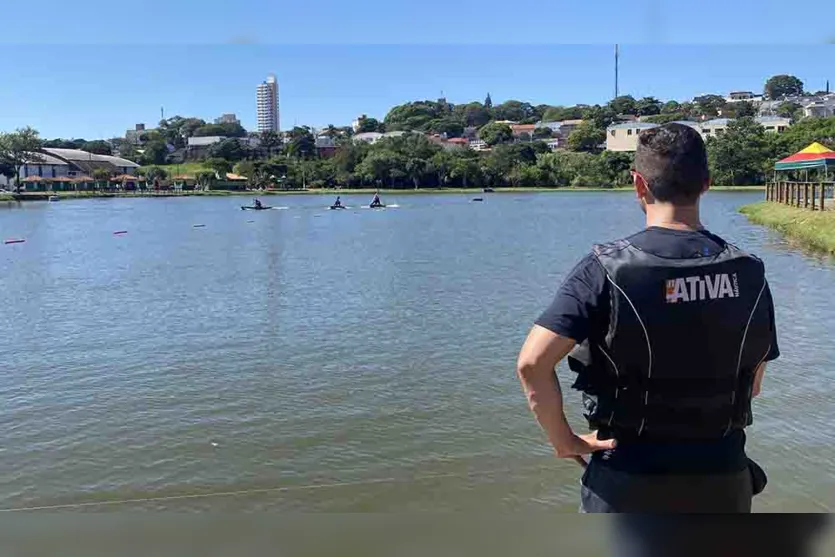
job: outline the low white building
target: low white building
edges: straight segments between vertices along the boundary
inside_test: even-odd
[[[381,139],[388,138],[399,137],[411,132],[401,131],[394,131],[385,133],[375,132],[365,132],[354,135],[352,140],[355,142],[365,142],[370,144],[374,144]]]
[[[135,175],[139,165],[129,160],[119,157],[108,155],[101,155],[75,149],[45,148],[32,157],[30,161],[20,167],[20,181],[34,177],[48,179],[71,179],[83,177],[91,177],[96,169],[105,169],[111,176],[126,175]],[[10,185],[13,181],[0,176],[0,184],[5,186]]]

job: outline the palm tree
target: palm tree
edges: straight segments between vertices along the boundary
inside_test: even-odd
[[[96,182],[98,187],[98,182],[102,181],[106,183],[109,179],[111,174],[107,169],[101,168],[94,168],[92,174],[92,176]]]

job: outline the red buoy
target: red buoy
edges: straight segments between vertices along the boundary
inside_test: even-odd
[[[10,244],[14,244],[25,243],[26,240],[24,239],[8,239],[10,240],[6,240],[5,243],[6,245]]]

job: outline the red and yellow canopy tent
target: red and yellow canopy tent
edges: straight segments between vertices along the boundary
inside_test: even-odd
[[[805,170],[823,168],[828,175],[828,168],[835,168],[835,152],[818,142],[814,142],[802,150],[795,154],[776,162],[774,168],[776,170]]]

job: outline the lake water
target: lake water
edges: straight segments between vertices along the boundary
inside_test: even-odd
[[[386,195],[383,200],[399,208],[329,211],[330,196],[265,197],[266,204],[286,206],[284,210],[240,211],[245,198],[100,199],[0,206],[0,239],[25,238],[27,243],[0,246],[0,460],[0,508],[64,505],[97,501],[141,500],[97,509],[364,511],[548,509],[576,513],[580,472],[575,463],[555,459],[528,410],[514,371],[516,354],[534,318],[548,304],[563,277],[594,242],[613,239],[641,228],[643,216],[628,193],[488,194],[481,204],[464,195]],[[750,453],[766,468],[771,482],[756,501],[756,510],[819,511],[835,507],[835,366],[834,261],[792,250],[778,235],[747,222],[735,208],[760,198],[762,193],[710,193],[704,201],[704,220],[711,230],[764,257],[776,303],[782,358],[770,366],[749,436]],[[579,395],[567,392],[572,422],[580,424]],[[368,196],[342,196],[348,206],[368,202]],[[568,369],[559,369],[564,384],[571,379]]]

